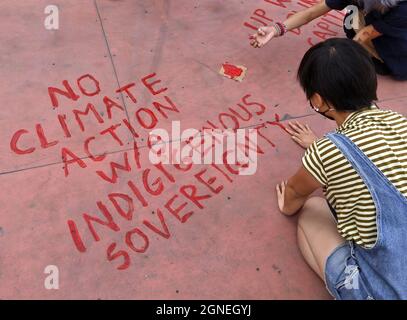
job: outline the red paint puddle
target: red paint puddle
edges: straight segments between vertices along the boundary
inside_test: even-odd
[[[238,77],[243,73],[243,69],[240,68],[234,65],[226,63],[225,63],[222,65],[224,70],[224,74],[234,79]]]

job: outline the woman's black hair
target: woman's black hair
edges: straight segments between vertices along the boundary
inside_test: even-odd
[[[300,83],[305,92],[309,100],[316,92],[328,103],[338,111],[356,111],[371,106],[377,98],[377,78],[373,62],[368,53],[361,45],[350,39],[336,38],[332,38],[314,46],[307,51],[302,60],[299,68],[297,76]]]

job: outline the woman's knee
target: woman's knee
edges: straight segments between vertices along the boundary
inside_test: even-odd
[[[330,210],[325,199],[320,197],[311,197],[305,203],[299,217],[297,229],[297,239],[301,252],[312,267],[321,277],[323,280],[324,269],[327,258],[336,247],[345,241],[338,233],[336,224],[330,212]],[[315,263],[311,263],[311,255],[315,261]],[[313,264],[318,266],[317,269]]]
[[[312,208],[313,209],[317,208],[315,209],[321,208],[321,206],[326,206],[326,201],[324,198],[316,196],[315,196],[307,199],[303,207],[303,208],[308,209]]]
[[[311,217],[315,217],[315,215],[320,215],[321,211],[326,210],[327,205],[325,199],[320,197],[309,197],[311,198],[307,199],[302,209],[301,209],[298,221],[299,226],[302,225],[308,221]]]
[[[298,227],[299,231],[304,233],[307,237],[314,238],[319,234],[327,236],[334,234],[336,237],[340,237],[337,230],[337,226],[330,209],[325,199],[320,197],[310,197],[305,203],[300,213],[298,221]]]

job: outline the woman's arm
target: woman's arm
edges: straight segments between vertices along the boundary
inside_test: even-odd
[[[319,3],[305,10],[296,13],[291,16],[281,24],[287,29],[283,31],[289,31],[300,27],[321,16],[329,12],[331,10],[326,4],[324,0]],[[273,38],[280,36],[282,32],[279,27],[274,24],[274,25],[259,28],[258,32],[250,37],[251,41],[251,45],[256,48],[264,46],[268,42]]]
[[[289,31],[300,27],[319,17],[328,13],[331,9],[326,5],[325,0],[324,0],[319,3],[305,10],[296,13],[291,16],[286,20],[285,19],[284,23],[287,28],[287,31]]]
[[[282,213],[286,215],[293,215],[299,211],[302,207],[309,196],[316,190],[322,186],[303,166],[297,171],[297,173],[293,176],[286,182],[285,181],[276,186],[277,196],[279,208]]]

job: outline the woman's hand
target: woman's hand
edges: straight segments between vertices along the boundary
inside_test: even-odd
[[[278,205],[281,212],[284,213],[284,207],[285,195],[285,191],[287,183],[287,181],[283,181],[277,185],[276,188]]]
[[[250,44],[255,48],[259,48],[263,46],[269,42],[272,38],[276,37],[278,32],[274,26],[270,26],[268,27],[260,27],[257,32],[250,37]]]
[[[318,139],[318,138],[307,124],[303,125],[295,121],[295,123],[291,123],[291,122],[288,123],[291,129],[287,128],[287,132],[291,135],[292,139],[298,144],[305,149],[306,149],[314,142]]]
[[[287,216],[291,216],[297,214],[304,204],[307,198],[316,190],[322,186],[302,165],[295,175],[285,181],[280,182],[276,187],[277,199],[278,206],[281,213]]]

